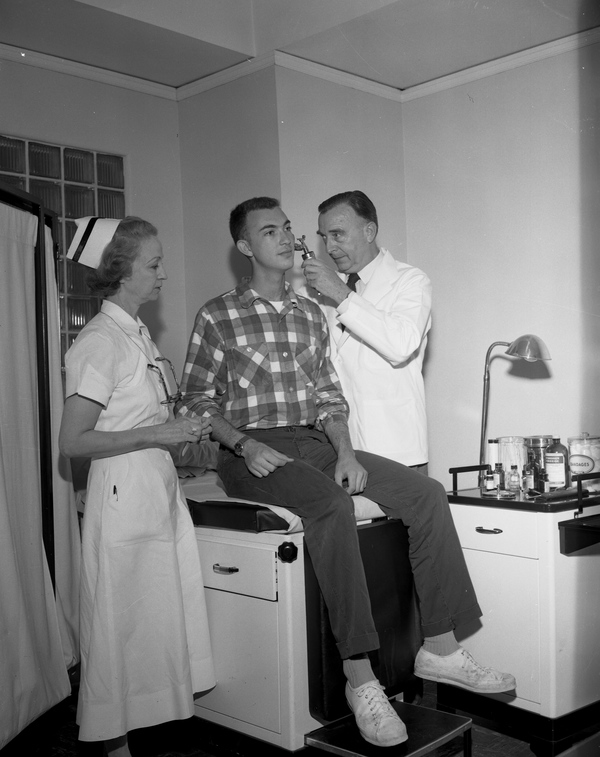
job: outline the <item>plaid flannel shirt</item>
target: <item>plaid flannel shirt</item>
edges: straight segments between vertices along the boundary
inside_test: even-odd
[[[288,283],[281,313],[251,288],[246,278],[233,290],[210,301],[199,311],[191,337],[182,381],[183,401],[177,412],[184,414],[191,412],[197,415],[221,415],[239,430],[299,425],[314,425],[322,427],[327,418],[347,421],[348,407],[331,361],[328,330],[326,320],[319,306],[306,298],[298,297]]]

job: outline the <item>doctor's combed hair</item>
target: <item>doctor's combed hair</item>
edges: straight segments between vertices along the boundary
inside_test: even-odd
[[[116,293],[120,289],[122,279],[131,276],[133,264],[139,253],[141,243],[145,240],[157,236],[157,230],[155,226],[141,218],[133,216],[127,216],[119,224],[112,238],[103,251],[100,263],[97,269],[90,272],[87,278],[87,284],[92,293],[107,297]]]
[[[256,210],[270,210],[279,207],[280,203],[277,199],[269,197],[254,197],[239,204],[231,211],[229,221],[229,227],[231,235],[235,244],[241,239],[245,239],[247,217],[250,212]]]
[[[368,196],[358,189],[337,194],[322,202],[318,207],[319,214],[326,213],[340,205],[347,205],[351,207],[358,216],[369,222],[375,223],[378,229],[378,220],[376,208]]]

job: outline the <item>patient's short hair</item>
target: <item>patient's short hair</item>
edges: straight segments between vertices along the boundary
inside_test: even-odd
[[[279,200],[269,197],[254,197],[243,202],[238,205],[231,211],[229,221],[229,227],[231,235],[235,244],[241,239],[245,239],[247,221],[247,217],[250,212],[256,210],[269,210],[280,206]]]
[[[325,213],[340,205],[345,204],[350,206],[358,216],[369,222],[374,222],[378,229],[378,221],[376,208],[368,196],[358,189],[337,194],[324,201],[317,207],[320,214]]]

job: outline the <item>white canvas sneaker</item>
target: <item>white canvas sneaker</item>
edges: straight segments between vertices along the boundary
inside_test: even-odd
[[[435,655],[421,648],[415,660],[414,672],[417,677],[435,682],[453,685],[478,693],[500,693],[514,690],[516,686],[515,678],[511,674],[503,673],[492,668],[486,668],[477,663],[469,653],[461,647],[451,655],[445,656]]]
[[[408,738],[405,725],[391,705],[382,688],[377,680],[372,680],[355,689],[351,687],[349,683],[346,684],[346,697],[349,707],[353,711],[361,735],[367,742],[382,747],[393,746],[404,742]]]

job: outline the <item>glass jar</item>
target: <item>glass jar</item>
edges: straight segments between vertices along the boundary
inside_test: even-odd
[[[528,454],[532,454],[539,470],[546,467],[545,460],[545,451],[548,446],[552,444],[553,440],[553,435],[541,435],[535,436],[525,437],[525,442]]]
[[[518,472],[522,470],[527,461],[527,451],[524,437],[520,436],[506,436],[498,438],[498,462],[502,463],[503,468],[505,472],[509,472],[514,464],[517,466]]]
[[[600,471],[600,436],[590,436],[588,432],[583,432],[580,436],[568,437],[569,461],[569,468],[570,476],[586,473]],[[593,479],[582,482],[583,487],[591,491],[600,491],[600,477],[597,479]],[[576,481],[571,483],[576,486]]]

